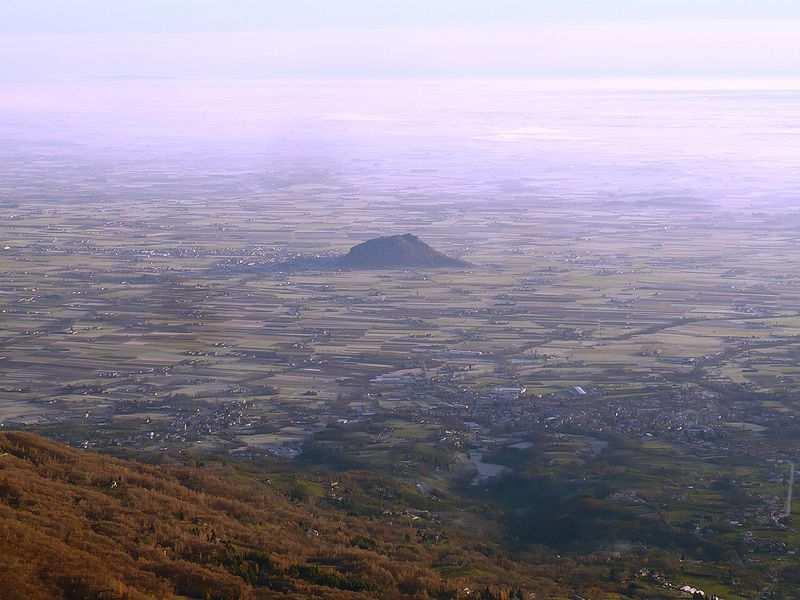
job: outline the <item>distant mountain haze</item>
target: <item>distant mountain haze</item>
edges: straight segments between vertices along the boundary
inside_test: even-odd
[[[429,77],[789,77],[800,76],[800,56],[796,42],[800,12],[800,3],[789,0],[614,0],[550,2],[531,0],[451,0],[394,2],[387,0],[300,1],[289,3],[241,0],[224,3],[212,0],[148,0],[108,3],[92,0],[5,0],[0,3],[0,81],[71,81],[164,78],[184,80],[211,79]]]

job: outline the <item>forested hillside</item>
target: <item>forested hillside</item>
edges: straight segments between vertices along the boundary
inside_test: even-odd
[[[531,577],[508,572],[520,566],[496,558],[488,547],[451,537],[453,533],[413,525],[419,517],[387,511],[355,516],[354,511],[327,506],[343,503],[336,490],[353,484],[345,480],[326,484],[285,480],[279,485],[270,479],[215,464],[201,468],[182,466],[152,466],[72,449],[27,433],[0,433],[0,550],[4,564],[0,574],[0,589],[5,600],[67,599],[132,599],[179,597],[225,599],[252,598],[391,598],[408,597],[455,598],[468,593],[471,597],[514,598],[535,585]],[[468,577],[459,577],[460,566],[470,565]],[[442,577],[442,565],[454,575]]]

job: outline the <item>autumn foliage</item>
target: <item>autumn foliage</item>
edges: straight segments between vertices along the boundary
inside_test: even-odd
[[[156,466],[75,450],[28,433],[0,433],[0,553],[4,559],[0,577],[3,600],[130,600],[183,597],[203,599],[320,598],[510,598],[528,597],[500,563],[454,539],[438,545],[408,521],[394,516],[359,516],[273,488],[266,479],[218,465],[201,468],[182,465]],[[432,566],[443,561],[469,566],[479,576],[446,575]]]

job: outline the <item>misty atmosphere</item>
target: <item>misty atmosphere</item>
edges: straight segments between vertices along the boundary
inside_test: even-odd
[[[286,599],[571,600],[800,600],[800,516],[795,479],[800,433],[800,4],[782,0],[394,1],[152,0],[108,6],[98,0],[6,0],[0,7],[0,550],[0,600]]]

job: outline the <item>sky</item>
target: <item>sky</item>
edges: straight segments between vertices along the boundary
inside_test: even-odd
[[[128,78],[225,79],[360,77],[607,77],[800,78],[800,3],[796,0],[512,0],[120,0],[3,0],[0,4],[0,81],[51,81]]]

